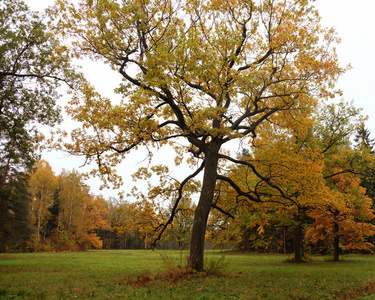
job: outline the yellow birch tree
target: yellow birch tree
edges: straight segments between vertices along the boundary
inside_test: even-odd
[[[57,178],[51,168],[48,162],[42,160],[37,162],[33,171],[30,176],[29,183],[29,192],[31,197],[30,210],[30,219],[32,224],[34,228],[34,249],[39,250],[41,239],[45,239],[45,229],[44,227],[48,221],[50,214],[48,208],[52,205],[53,201],[52,194],[56,191],[57,185]]]

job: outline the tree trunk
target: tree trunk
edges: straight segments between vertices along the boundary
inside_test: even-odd
[[[35,248],[37,248],[39,244],[40,238],[40,232],[41,222],[41,218],[39,215],[37,225],[37,230],[35,240]],[[33,249],[36,250],[38,249]]]
[[[1,189],[4,189],[5,185],[9,170],[10,170],[10,158],[8,158],[7,163],[5,167],[5,168],[2,180]]]
[[[298,262],[302,262],[303,260],[303,254],[302,235],[302,227],[300,223],[299,223],[295,229],[295,241],[294,245],[295,261]]]
[[[287,254],[286,239],[286,229],[287,228],[283,227],[283,240],[284,254]]]
[[[340,238],[338,234],[339,228],[339,226],[337,222],[335,222],[334,225],[334,261],[339,261],[339,254],[340,250],[339,245],[339,240]]]
[[[212,148],[206,152],[205,165],[202,188],[198,204],[195,211],[191,240],[191,244],[189,262],[190,267],[198,271],[203,271],[204,267],[204,247],[206,228],[208,218],[214,195],[216,180],[219,147],[210,147]]]

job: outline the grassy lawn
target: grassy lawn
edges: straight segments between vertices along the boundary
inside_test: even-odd
[[[225,258],[220,251],[207,251],[207,261],[211,264],[225,265],[221,276],[192,274],[182,279],[177,276],[166,279],[166,267],[177,266],[185,261],[187,254],[176,251],[116,250],[103,250],[99,251],[56,253],[12,254],[0,254],[0,299],[85,299],[89,298],[106,299],[273,299],[375,299],[375,256],[345,256],[343,262],[337,263],[326,261],[327,257],[313,257],[311,263],[301,264],[282,263],[288,256],[268,254],[263,255],[257,254],[225,253]],[[178,274],[178,268],[174,274]]]

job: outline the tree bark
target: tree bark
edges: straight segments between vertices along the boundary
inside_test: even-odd
[[[295,229],[295,241],[294,245],[295,261],[297,262],[301,262],[303,261],[303,257],[302,232],[302,225],[299,223]]]
[[[189,266],[197,271],[204,271],[204,245],[207,221],[213,200],[216,182],[216,179],[218,160],[219,147],[212,147],[206,152],[205,163],[205,167],[201,192],[198,204],[195,211],[191,240],[191,244],[189,262]]]
[[[338,234],[339,228],[339,226],[337,222],[335,222],[334,225],[334,261],[339,261],[339,254],[340,250],[339,245],[339,240],[340,238]]]
[[[283,242],[284,254],[287,254],[286,239],[286,228],[284,225],[283,230]]]

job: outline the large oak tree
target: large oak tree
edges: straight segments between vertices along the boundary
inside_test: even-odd
[[[332,97],[335,81],[345,70],[339,66],[334,47],[339,41],[334,30],[322,28],[318,13],[309,0],[217,0],[213,1],[179,0],[84,0],[77,5],[64,1],[58,1],[57,13],[60,19],[61,32],[72,39],[77,56],[101,60],[108,64],[123,77],[124,82],[116,91],[124,96],[121,103],[112,103],[110,99],[103,98],[89,85],[85,86],[83,96],[77,95],[73,98],[69,111],[73,118],[82,122],[82,127],[72,132],[73,142],[67,146],[70,152],[84,155],[89,163],[96,160],[98,173],[105,175],[103,179],[113,181],[117,179],[114,168],[129,151],[145,147],[170,145],[175,148],[178,164],[185,157],[194,169],[179,184],[177,190],[174,182],[172,188],[176,190],[176,208],[191,180],[202,174],[202,182],[199,200],[195,211],[189,263],[193,269],[203,270],[204,244],[207,219],[213,204],[215,185],[219,181],[233,182],[220,171],[224,164],[244,164],[227,149],[236,144],[249,149],[257,137],[257,128],[264,123],[272,124],[271,128],[279,129],[303,126],[304,114],[313,111],[320,99]],[[236,191],[250,200],[259,201],[258,196],[235,187]],[[269,178],[261,178],[267,185],[274,185]],[[172,209],[171,219],[163,225],[169,225],[175,213]]]

